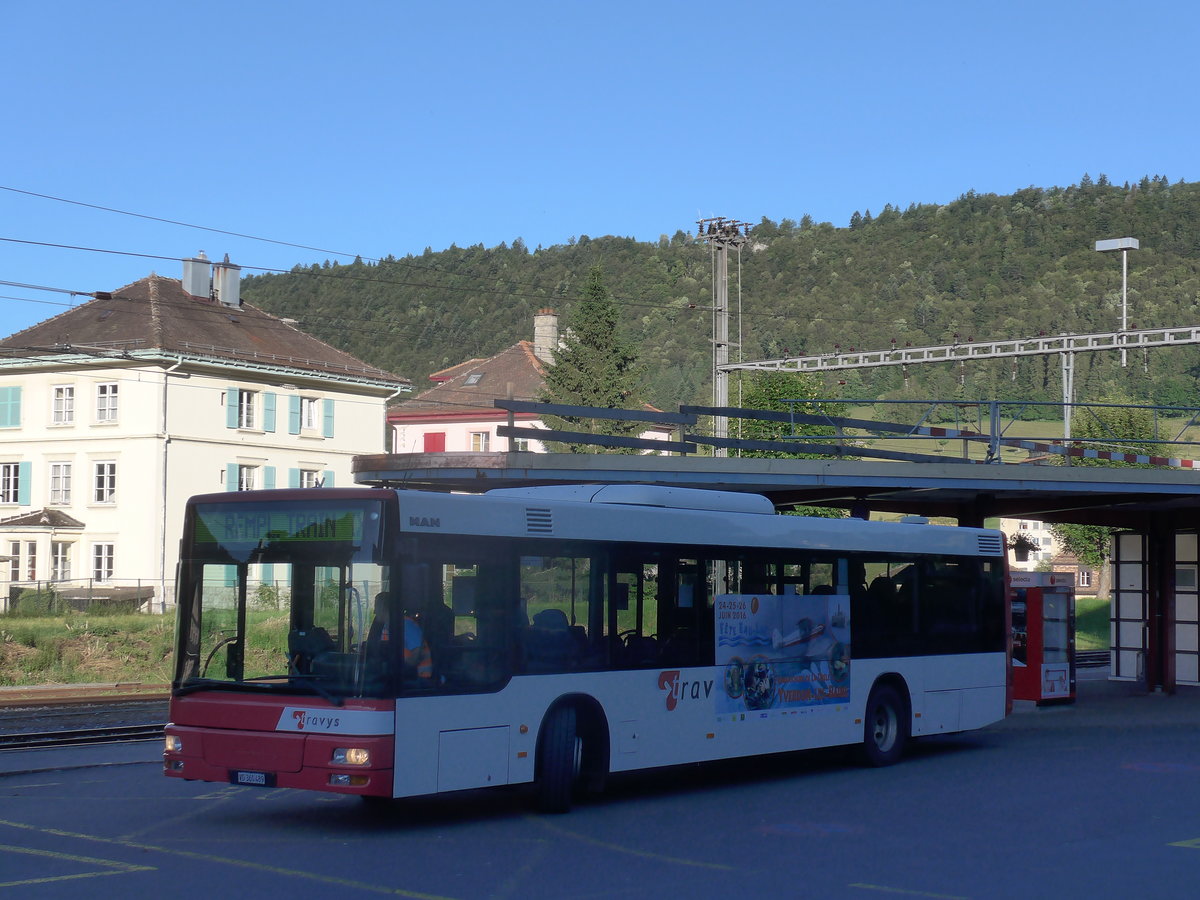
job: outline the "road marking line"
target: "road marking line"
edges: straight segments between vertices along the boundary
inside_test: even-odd
[[[928,898],[932,900],[970,900],[970,898],[957,895],[950,895],[876,885],[864,883],[850,883],[848,887],[887,893],[909,896]]]
[[[5,882],[0,882],[0,888],[13,887],[61,881],[126,874],[143,871],[154,871],[155,867],[138,865],[115,861],[45,850],[0,844],[0,852],[17,853],[54,859],[103,866],[106,870],[76,873],[67,875],[49,876]]]
[[[1191,840],[1169,843],[1168,846],[1172,846],[1183,847],[1193,849],[1200,849],[1200,838],[1192,839]]]
[[[638,850],[593,838],[558,826],[552,825],[544,819],[528,815],[528,819],[557,834],[577,840],[581,842],[616,852],[662,862],[692,867],[712,869],[722,871],[734,871],[735,867],[726,865],[674,857]]]
[[[40,827],[0,818],[0,825],[32,832],[164,854],[186,858],[212,862],[285,876],[383,894],[405,897],[414,900],[454,900],[442,895],[427,894],[383,885],[376,885],[348,879],[239,859],[183,850],[119,839],[115,839],[51,828]]]

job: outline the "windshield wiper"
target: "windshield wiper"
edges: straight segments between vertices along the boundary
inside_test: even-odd
[[[234,691],[249,688],[259,691],[266,691],[285,682],[288,688],[302,687],[317,695],[338,707],[344,705],[344,698],[336,696],[317,682],[327,676],[293,674],[260,676],[239,681],[226,681],[210,679],[198,679],[173,689],[173,696],[182,696],[202,690],[227,690]],[[297,681],[307,682],[298,685]]]
[[[260,676],[244,680],[248,682],[260,682],[270,680],[278,680],[286,678],[289,686],[295,686],[295,682],[300,681],[307,682],[302,685],[339,708],[344,704],[344,698],[335,695],[324,688],[318,681],[329,678],[330,676],[294,673],[287,675]]]

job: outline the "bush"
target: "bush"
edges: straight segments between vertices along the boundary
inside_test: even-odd
[[[52,615],[59,609],[57,593],[52,589],[37,590],[31,589],[26,589],[21,591],[15,604],[11,605],[8,613],[9,617],[31,618]]]

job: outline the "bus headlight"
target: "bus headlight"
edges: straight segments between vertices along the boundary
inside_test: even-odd
[[[177,735],[166,735],[164,742],[164,751],[170,753],[175,753],[182,752],[182,741]]]
[[[358,766],[367,766],[371,764],[370,751],[365,748],[336,748],[333,752],[332,761],[334,764]]]

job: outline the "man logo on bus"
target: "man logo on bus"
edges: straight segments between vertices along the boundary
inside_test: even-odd
[[[659,673],[658,687],[666,692],[665,702],[668,711],[673,711],[681,699],[690,699],[695,700],[706,699],[710,696],[714,683],[712,679],[705,681],[687,681],[680,678],[681,672],[677,670],[668,670]]]

